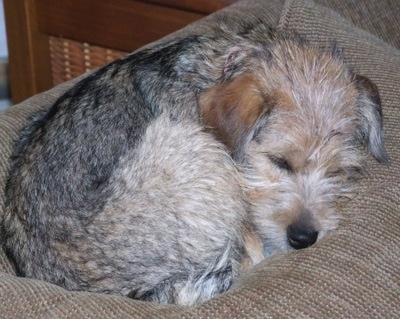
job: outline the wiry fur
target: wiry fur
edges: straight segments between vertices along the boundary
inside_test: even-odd
[[[0,227],[4,247],[20,275],[45,280],[70,289],[122,294],[138,299],[192,305],[227,290],[237,275],[273,252],[308,246],[336,227],[338,199],[350,195],[349,181],[362,167],[362,153],[357,146],[363,143],[378,160],[386,160],[381,134],[381,114],[377,90],[369,81],[350,72],[336,54],[320,51],[291,36],[278,34],[262,25],[237,32],[222,27],[211,36],[193,36],[139,52],[110,64],[81,81],[50,108],[36,115],[29,123],[16,144],[6,192],[6,213]]]
[[[253,58],[249,53],[244,59],[246,63],[240,75],[210,89],[201,96],[200,104],[204,114],[205,124],[210,126],[216,135],[233,149],[234,158],[241,163],[247,180],[246,196],[251,206],[249,210],[252,220],[263,243],[265,256],[278,251],[306,247],[336,228],[338,223],[338,206],[343,200],[352,196],[351,182],[363,170],[364,156],[359,147],[363,143],[379,161],[386,162],[387,156],[382,143],[380,102],[376,87],[368,79],[354,74],[344,66],[340,58],[292,39],[278,40],[268,48],[268,53],[253,51]],[[242,47],[241,55],[249,48]],[[264,55],[270,58],[258,58]]]

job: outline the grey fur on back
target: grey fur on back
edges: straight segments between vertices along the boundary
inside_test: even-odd
[[[14,264],[19,275],[48,281],[72,290],[84,290],[122,294],[140,299],[191,304],[208,298],[227,289],[236,275],[244,257],[243,236],[249,226],[246,213],[246,204],[241,191],[241,179],[226,148],[200,127],[197,105],[197,94],[220,80],[227,49],[235,43],[243,41],[242,36],[223,33],[214,38],[194,36],[134,54],[106,66],[80,82],[64,95],[50,108],[36,114],[21,134],[20,140],[16,143],[10,175],[6,188],[7,208],[2,230],[5,250]]]

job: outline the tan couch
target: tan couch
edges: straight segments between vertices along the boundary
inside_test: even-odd
[[[189,33],[210,32],[210,27],[222,17],[232,24],[259,19],[279,29],[294,30],[307,36],[311,42],[325,46],[336,40],[343,47],[347,61],[354,71],[370,78],[378,85],[382,98],[387,147],[390,158],[390,165],[380,165],[372,159],[368,162],[368,174],[359,184],[357,197],[343,208],[343,221],[338,232],[308,249],[273,257],[260,264],[238,281],[230,291],[192,309],[158,305],[136,301],[121,297],[80,292],[69,292],[48,283],[16,277],[4,254],[0,251],[0,318],[221,318],[400,318],[400,135],[400,2],[396,0],[319,0],[315,2],[308,0],[243,0],[170,36],[183,36]],[[37,109],[48,106],[74,82],[69,82],[30,99],[0,114],[0,219],[4,210],[4,186],[7,174],[12,142],[30,114]]]

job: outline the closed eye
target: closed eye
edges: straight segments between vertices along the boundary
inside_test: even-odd
[[[328,171],[326,175],[326,177],[331,178],[340,177],[338,176],[345,175],[345,171],[342,169],[338,169],[334,171]]]
[[[329,178],[340,177],[355,178],[359,177],[360,174],[361,176],[362,171],[362,167],[356,166],[351,166],[342,168],[332,171],[328,171],[326,175]]]
[[[270,154],[267,154],[268,157],[271,162],[276,166],[282,170],[284,170],[288,172],[293,172],[293,169],[288,162],[284,159],[280,157],[275,156]]]

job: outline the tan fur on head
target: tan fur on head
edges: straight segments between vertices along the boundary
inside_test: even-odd
[[[239,149],[239,144],[244,142],[243,140],[255,127],[256,122],[268,112],[267,100],[263,95],[262,89],[256,78],[249,74],[245,74],[238,77],[233,80],[223,83],[211,88],[202,95],[199,102],[201,106],[201,119],[206,128],[210,129],[219,140],[226,144],[228,148],[235,151]]]
[[[253,72],[243,71],[235,75],[229,73],[228,80],[206,91],[199,99],[201,118],[203,122],[231,151],[235,160],[240,163],[247,179],[247,198],[251,206],[250,213],[254,225],[263,242],[265,255],[292,248],[303,248],[309,246],[338,226],[338,206],[342,199],[352,197],[351,182],[363,168],[364,156],[358,146],[363,143],[379,161],[386,161],[386,153],[382,142],[380,101],[376,87],[368,79],[355,75],[346,68],[341,60],[329,54],[290,40],[274,43],[270,50],[272,60],[257,59],[257,48],[253,48],[252,56],[243,57],[243,51],[237,50],[238,57],[229,56],[229,64],[232,60],[252,68]],[[230,65],[229,70],[238,69],[234,65]]]

